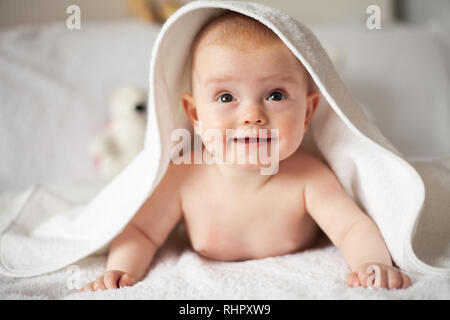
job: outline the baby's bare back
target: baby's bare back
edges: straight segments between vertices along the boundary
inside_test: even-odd
[[[184,220],[193,249],[202,255],[215,260],[239,260],[254,259],[282,255],[305,249],[311,247],[316,241],[319,231],[318,227],[305,208],[303,193],[306,182],[302,173],[306,172],[308,161],[301,161],[307,156],[299,151],[288,159],[280,163],[279,171],[261,188],[257,190],[248,190],[244,184],[238,186],[227,183],[214,166],[205,164],[195,165],[185,165],[184,171],[188,171],[183,180],[181,189],[182,207]]]

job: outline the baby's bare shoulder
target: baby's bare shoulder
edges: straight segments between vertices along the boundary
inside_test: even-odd
[[[334,174],[330,167],[327,165],[325,161],[317,157],[303,151],[299,150],[292,156],[291,163],[293,170],[295,170],[300,178],[303,179],[313,180],[322,179],[326,176]]]
[[[167,184],[169,184],[173,187],[178,186],[182,186],[185,181],[189,176],[191,173],[191,167],[187,164],[182,163],[178,164],[171,161],[168,166],[164,179],[165,179]]]
[[[343,195],[343,188],[338,178],[334,172],[324,160],[307,153],[302,152],[299,156],[299,161],[297,161],[299,167],[300,176],[305,187],[305,194],[312,197],[305,197],[310,199],[317,196],[317,197],[321,198],[323,194],[328,194]]]
[[[171,183],[177,183],[179,187],[181,187],[186,184],[188,185],[192,183],[192,181],[196,176],[201,171],[203,167],[202,163],[196,164],[194,160],[194,152],[188,152],[183,158],[179,158],[175,161],[172,160],[169,165],[166,174]]]
[[[317,192],[334,192],[339,191],[343,188],[334,172],[324,160],[308,153],[302,151],[296,152],[292,167],[293,165],[294,169],[290,171],[295,173],[295,179],[304,186],[305,190],[317,190]]]

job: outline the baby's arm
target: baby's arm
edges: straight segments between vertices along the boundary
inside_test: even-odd
[[[339,248],[352,271],[347,278],[347,284],[351,286],[372,286],[374,281],[376,287],[393,288],[407,288],[411,283],[408,276],[393,267],[391,257],[383,238],[377,226],[372,219],[359,208],[352,198],[347,195],[332,170],[319,161],[313,165],[304,193],[307,210],[321,228],[335,245]]]
[[[81,291],[100,290],[109,289],[132,285],[141,279],[150,265],[157,250],[164,242],[171,231],[180,219],[182,215],[180,189],[180,167],[170,163],[167,172],[152,194],[141,207],[130,222],[118,236],[112,241],[105,273],[94,281],[85,286]]]

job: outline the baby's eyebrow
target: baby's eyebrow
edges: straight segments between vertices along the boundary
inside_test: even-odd
[[[241,79],[231,76],[222,76],[218,77],[214,77],[207,79],[206,79],[205,83],[206,85],[214,83],[218,83],[232,81],[238,81]]]
[[[298,80],[294,77],[290,75],[280,74],[274,74],[276,75],[272,75],[261,77],[257,81],[276,80],[280,82],[285,82],[298,83]],[[228,82],[238,82],[242,80],[240,77],[237,77],[226,75],[223,76],[208,78],[205,82],[206,85],[217,83]]]
[[[287,82],[294,83],[298,83],[298,79],[291,75],[288,75],[282,74],[280,75],[276,75],[264,77],[261,79],[262,81],[271,79],[272,80],[276,80],[280,82]]]

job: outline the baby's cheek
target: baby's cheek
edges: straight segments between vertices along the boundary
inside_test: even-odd
[[[280,143],[280,157],[288,157],[297,150],[301,143],[303,136],[303,127],[300,121],[285,121],[280,123],[279,127]]]
[[[199,117],[199,121],[197,124],[197,132],[201,137],[201,139],[207,150],[212,153],[218,150],[225,148],[226,140],[226,129],[229,128],[227,123],[222,119],[218,119],[214,117],[202,118]]]
[[[284,136],[282,137],[291,144],[295,144],[300,143],[301,140],[303,135],[303,126],[301,120],[302,119],[297,119],[294,117],[291,118],[286,120],[280,123],[280,136]]]
[[[215,131],[219,130],[220,131],[225,131],[226,128],[229,128],[230,124],[226,117],[219,115],[221,114],[216,114],[205,112],[200,113],[199,111],[198,116],[198,125],[200,125],[203,132],[210,130]]]

